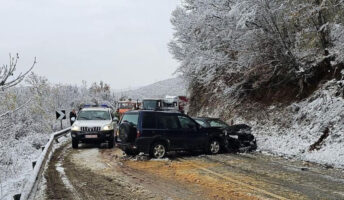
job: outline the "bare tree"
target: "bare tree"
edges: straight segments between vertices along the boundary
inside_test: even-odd
[[[32,70],[37,62],[36,61],[36,56],[32,65],[26,72],[22,73],[21,73],[17,76],[13,75],[16,70],[19,58],[18,52],[15,57],[12,57],[10,53],[9,57],[10,61],[8,65],[6,64],[5,64],[1,67],[0,68],[0,90],[4,91],[4,90],[9,88],[15,86],[21,82],[30,71],[32,71]]]

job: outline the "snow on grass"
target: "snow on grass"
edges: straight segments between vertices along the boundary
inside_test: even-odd
[[[308,98],[288,106],[274,105],[261,110],[248,110],[244,108],[246,114],[238,114],[233,110],[231,116],[235,124],[245,123],[252,126],[252,132],[255,136],[257,140],[258,151],[265,153],[277,155],[295,159],[304,160],[340,168],[344,168],[344,98],[344,81],[338,81],[332,80],[323,85]],[[223,112],[228,112],[223,110],[224,105],[220,104],[217,108],[204,108],[198,112],[198,116],[220,117]],[[329,135],[321,142],[317,145],[317,149],[311,150],[311,145],[317,142],[324,133],[325,128],[329,130]],[[223,104],[230,104],[233,99],[229,99]]]
[[[269,120],[257,121],[249,121],[248,123],[253,125],[253,132],[257,138],[258,149],[262,151],[267,151],[275,154],[295,157],[299,159],[337,167],[344,168],[344,150],[343,146],[344,140],[344,99],[340,96],[335,96],[339,89],[339,82],[330,81],[308,98],[298,103],[296,103],[280,111],[273,110],[269,111]],[[319,149],[311,150],[311,145],[317,142],[324,133],[325,128],[329,128],[329,136],[322,141],[318,146]]]
[[[42,149],[37,149],[31,144],[38,141],[48,141],[49,135],[33,134],[19,140],[13,139],[9,139],[4,141],[0,141],[0,152],[2,152],[1,156],[0,173],[1,181],[0,199],[13,199],[13,195],[20,193],[24,185],[26,180],[31,174],[33,169],[32,166],[32,161],[36,160],[42,152]]]

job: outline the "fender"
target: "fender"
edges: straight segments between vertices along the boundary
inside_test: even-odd
[[[166,143],[167,145],[167,147],[165,148],[170,149],[170,144],[171,144],[170,140],[165,137],[164,137],[160,135],[155,135],[157,136],[154,136],[150,145],[150,146],[154,144],[154,143],[158,141],[162,141]]]

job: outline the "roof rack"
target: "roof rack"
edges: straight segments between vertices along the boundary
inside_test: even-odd
[[[100,105],[92,104],[94,105],[88,104],[86,104],[81,107],[83,108],[88,108],[97,107],[110,108],[109,106],[105,104]]]

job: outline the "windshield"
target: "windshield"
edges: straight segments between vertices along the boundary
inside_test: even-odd
[[[148,110],[154,110],[158,108],[158,101],[156,100],[144,100],[143,103],[143,109]]]
[[[177,105],[177,101],[176,101],[173,99],[165,99],[163,102],[163,107],[172,108],[176,107]]]
[[[91,110],[89,111],[80,111],[78,115],[78,120],[111,120],[111,118],[110,113],[106,111],[101,111]]]
[[[210,127],[216,127],[227,128],[228,126],[226,123],[218,119],[211,119],[213,120],[208,120],[208,121],[210,125]]]
[[[132,109],[134,106],[134,104],[130,103],[126,103],[128,102],[124,103],[119,103],[118,108],[121,109]]]

